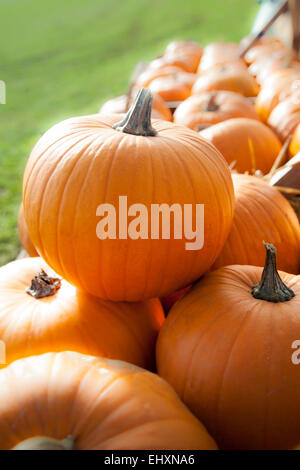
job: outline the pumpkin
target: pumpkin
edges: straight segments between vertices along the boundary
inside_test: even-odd
[[[234,117],[245,117],[253,119],[259,119],[253,105],[249,101],[248,99],[237,93],[226,91],[213,91],[197,95],[193,95],[178,106],[174,114],[174,122],[181,125],[184,125],[194,130],[198,130]]]
[[[216,42],[208,45],[204,48],[202,57],[198,68],[198,72],[200,73],[207,70],[212,67],[219,64],[231,63],[237,61],[244,62],[239,59],[239,46],[234,43],[230,43]]]
[[[234,164],[235,170],[241,173],[248,171],[253,173],[257,170],[261,170],[264,174],[269,172],[277,156],[281,149],[281,144],[275,133],[264,124],[257,120],[245,118],[233,118],[217,124],[201,131],[201,135],[216,146],[228,163]]]
[[[160,69],[171,66],[175,66],[178,67],[184,71],[191,73],[195,73],[197,71],[199,60],[197,56],[190,55],[180,52],[177,53],[173,52],[171,53],[167,53],[161,56],[150,62],[149,67],[155,69]]]
[[[276,54],[279,50],[279,52],[284,51],[284,52],[287,56],[291,55],[288,49],[279,41],[275,41],[269,44],[261,44],[255,45],[247,51],[247,52],[244,57],[244,61],[245,60],[247,64],[251,64],[260,59],[268,59],[272,54]]]
[[[273,110],[270,115],[267,122],[268,124],[278,136],[283,143],[289,136],[293,134],[297,126],[300,122],[300,105],[299,92],[297,92],[292,94],[287,98],[279,103]]]
[[[174,76],[165,76],[167,77],[162,77],[154,79],[149,85],[148,87],[150,91],[159,95],[164,101],[168,102],[172,102],[183,101],[191,95],[191,85],[180,81]]]
[[[274,73],[278,71],[287,70],[298,71],[299,73],[300,67],[300,62],[288,60],[285,55],[278,54],[267,58],[262,58],[253,63],[248,69],[250,73],[255,76],[257,83],[263,85],[266,80]]]
[[[172,306],[180,299],[184,296],[186,292],[188,292],[191,288],[192,287],[191,285],[181,289],[180,289],[173,293],[168,296],[162,298],[161,301],[162,304],[166,313],[168,313]]]
[[[167,67],[161,70],[150,69],[146,69],[137,79],[136,84],[138,88],[149,87],[154,80],[162,78],[163,79],[171,79],[173,83],[178,83],[178,84],[182,83],[188,86],[190,90],[191,90],[197,78],[197,74],[185,72],[176,67]]]
[[[118,113],[116,114],[123,113],[127,113],[129,104],[129,108],[132,103],[132,99],[128,100],[128,95],[121,95],[121,96],[111,99],[104,103],[98,112],[103,115],[107,114]],[[161,97],[157,94],[153,93],[152,117],[156,119],[162,119],[168,121],[172,121],[173,119],[172,114],[170,110],[166,105]]]
[[[284,69],[273,73],[269,77],[264,83],[256,99],[255,106],[257,112],[262,121],[266,122],[272,110],[276,107],[278,103],[286,98],[296,91],[299,84],[300,76],[300,72],[293,69]]]
[[[28,231],[24,217],[24,212],[22,203],[20,206],[18,220],[18,228],[19,238],[22,246],[29,256],[34,257],[39,256],[29,236]]]
[[[277,189],[271,186],[261,179],[254,176],[246,175],[232,174],[235,193],[235,212],[231,231],[221,253],[215,263],[214,268],[234,264],[264,266],[265,250],[260,240],[267,240],[273,243],[277,248],[277,263],[280,270],[295,274],[300,273],[300,226],[295,213],[289,203],[280,193]]]
[[[176,394],[167,383],[156,375],[124,362],[85,355],[74,352],[46,353],[19,360],[0,371],[0,448],[4,450],[104,450],[199,449],[213,450],[218,448],[203,426],[180,401]]]
[[[228,63],[216,65],[210,68],[197,79],[192,89],[192,95],[214,90],[226,90],[236,92],[248,97],[256,96],[259,90],[255,80],[248,71],[246,66],[241,62],[235,62],[231,63]]]
[[[256,48],[259,45],[271,45],[275,43],[278,43],[282,45],[282,49],[284,46],[280,39],[273,35],[265,34],[258,39],[255,44]],[[250,43],[254,38],[254,36],[252,35],[248,35],[248,36],[243,37],[240,43],[240,51],[244,50]]]
[[[298,124],[293,134],[292,139],[290,144],[289,149],[291,155],[294,156],[300,152],[300,124]]]
[[[139,94],[134,104],[120,124],[118,115],[102,116],[96,115],[69,119],[53,127],[38,142],[30,155],[25,172],[23,186],[24,213],[30,236],[44,259],[55,271],[70,283],[96,296],[115,301],[136,301],[153,297],[162,297],[191,283],[209,269],[222,249],[229,232],[233,216],[234,197],[231,176],[228,166],[220,153],[208,142],[192,130],[163,121],[154,120],[150,123],[152,97],[149,90],[143,89]],[[183,211],[185,204],[191,204],[193,218],[196,211],[196,204],[204,204],[205,212],[200,238],[203,232],[205,242],[200,250],[201,240],[189,232],[187,237],[179,234],[179,225],[188,229],[183,216],[177,226],[177,234],[171,233],[163,233],[159,222],[153,234],[149,232],[151,225],[151,213],[157,207],[152,204],[167,204],[167,209]],[[187,238],[192,239],[196,246],[186,246]],[[153,217],[152,228],[158,220]],[[123,221],[121,225],[117,224],[120,216]],[[105,211],[109,211],[110,219],[106,217]],[[132,213],[128,223],[128,210]]]
[[[159,374],[168,381],[194,414],[202,421],[221,449],[288,449],[298,444],[300,439],[300,377],[299,370],[292,361],[294,342],[300,338],[300,277],[276,271],[275,247],[266,243],[267,252],[265,268],[250,266],[228,266],[212,272],[199,281],[191,291],[178,301],[170,312],[160,332],[157,347],[157,361]]]
[[[0,337],[6,346],[6,364],[17,359],[50,351],[57,352],[67,350],[128,361],[147,368],[154,368],[154,350],[157,333],[164,320],[163,310],[158,298],[138,303],[114,303],[97,298],[78,290],[52,272],[41,258],[27,258],[12,262],[0,268]]]
[[[199,63],[203,53],[203,48],[199,43],[192,41],[180,41],[176,40],[171,42],[167,45],[165,52],[165,54],[173,53],[177,54],[179,53],[184,55],[193,56],[197,58],[197,59]]]

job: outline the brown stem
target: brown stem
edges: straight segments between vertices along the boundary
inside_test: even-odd
[[[294,292],[284,284],[279,275],[277,271],[276,260],[276,248],[271,244],[263,242],[266,249],[266,255],[265,266],[263,270],[261,281],[260,283],[252,287],[252,297],[275,303],[288,301],[295,296]]]
[[[63,440],[59,440],[44,436],[39,436],[31,438],[22,441],[14,447],[13,446],[12,450],[74,450],[74,442],[71,436],[70,436]]]
[[[202,111],[207,112],[213,112],[218,110],[219,109],[219,105],[215,103],[216,94],[217,96],[216,92],[212,92],[208,101],[202,107]]]
[[[154,136],[158,133],[151,127],[151,117],[152,105],[153,97],[150,90],[142,88],[139,92],[133,104],[122,121],[113,125],[113,128],[118,131],[130,134],[141,136]]]
[[[59,278],[53,277],[48,276],[46,272],[43,270],[32,279],[30,287],[26,287],[26,293],[38,299],[48,297],[53,295],[60,289],[61,285],[61,281]]]

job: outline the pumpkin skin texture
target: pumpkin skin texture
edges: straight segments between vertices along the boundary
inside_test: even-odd
[[[268,79],[264,83],[256,99],[255,106],[257,113],[263,122],[267,122],[268,118],[272,111],[277,105],[280,102],[292,94],[298,80],[300,80],[300,73],[293,69],[284,69],[270,75]]]
[[[175,66],[181,69],[186,72],[192,73],[196,73],[199,64],[199,60],[197,56],[189,55],[179,52],[177,53],[173,52],[171,53],[167,53],[160,57],[150,62],[149,67],[155,69],[161,69],[167,66]]]
[[[186,55],[195,57],[198,61],[198,63],[199,63],[203,53],[203,47],[199,44],[197,42],[191,41],[171,41],[167,46],[165,52],[166,54],[173,53],[185,54]]]
[[[192,89],[192,95],[214,90],[224,90],[236,92],[248,97],[256,96],[259,90],[259,88],[255,80],[248,71],[247,67],[242,62],[235,62],[231,63],[228,63],[216,65],[201,75],[200,76],[195,83]]]
[[[243,96],[237,93],[226,91],[213,91],[197,95],[193,95],[178,106],[174,114],[174,122],[181,125],[184,125],[192,129],[197,130],[200,128],[205,127],[236,117],[245,117],[258,120],[259,119],[253,105]]]
[[[300,273],[300,226],[296,215],[289,203],[276,188],[269,185],[264,181],[254,176],[237,174],[232,175],[235,193],[235,213],[230,233],[221,253],[215,263],[213,268],[215,269],[223,266],[235,264],[245,265],[264,266],[265,252],[261,240],[268,240],[277,247],[277,265],[280,270],[295,274]]]
[[[121,95],[121,96],[111,99],[104,103],[98,112],[102,115],[110,114],[114,113],[121,114],[125,113],[127,108],[127,99],[128,101],[127,95]],[[160,119],[172,122],[173,120],[172,114],[170,110],[166,105],[161,97],[157,94],[153,93],[152,117],[156,119]]]
[[[22,246],[28,254],[28,255],[32,257],[36,257],[39,256],[29,236],[24,216],[23,204],[20,205],[18,220],[18,228],[19,238]]]
[[[59,440],[69,437],[76,450],[194,449],[217,449],[216,444],[201,424],[180,401],[175,393],[168,384],[156,375],[124,362],[94,357],[71,352],[45,354],[16,361],[0,372],[0,447],[4,450],[12,449],[23,441],[38,436],[45,436]]]
[[[152,126],[157,133],[154,137],[129,134],[112,128],[120,118],[115,115],[102,117],[95,115],[70,119],[55,126],[44,135],[32,151],[24,174],[23,197],[25,218],[31,238],[46,262],[60,275],[70,283],[96,296],[115,301],[136,301],[154,297],[162,297],[191,283],[210,268],[220,252],[228,235],[233,217],[234,197],[231,177],[228,165],[218,151],[196,133],[186,128],[162,121],[153,120]],[[147,208],[148,227],[151,227],[151,204],[205,204],[204,244],[201,250],[186,250],[186,238],[153,239],[150,232],[149,238],[121,239],[117,231],[117,239],[99,239],[95,233],[99,219],[96,214],[99,204],[108,203],[113,204],[119,221],[119,197],[126,194],[128,209],[132,204],[141,203]]]
[[[257,120],[242,118],[235,118],[212,126],[200,132],[201,135],[215,145],[222,154],[228,163],[236,162],[234,168],[241,173],[248,171],[261,170],[264,174],[269,172],[277,156],[281,149],[281,143],[275,134],[265,125]]]
[[[217,42],[209,44],[204,48],[203,53],[198,69],[198,73],[205,71],[214,66],[220,64],[231,63],[237,61],[244,62],[238,58],[239,52],[239,46],[234,43],[227,43]]]
[[[289,151],[292,156],[295,156],[300,150],[300,125],[298,125],[295,130],[289,147]]]
[[[300,336],[300,277],[279,271],[282,281],[296,294],[290,301],[275,303],[255,298],[251,295],[251,287],[260,282],[262,271],[260,267],[235,265],[222,268],[207,275],[185,296],[175,304],[161,330],[157,346],[157,361],[159,374],[170,383],[190,409],[205,425],[221,449],[289,449],[298,444],[300,433],[300,399],[299,395],[300,379],[299,370],[292,362],[292,343]]]
[[[48,274],[50,269],[41,258],[28,258],[12,262],[0,268],[0,338],[6,343],[6,363],[10,363],[17,359],[50,351],[57,352],[66,350],[123,360],[133,363],[146,368],[154,368],[154,351],[157,334],[164,320],[164,315],[162,307],[158,299],[153,299],[138,303],[115,303],[102,300],[80,291],[63,280],[58,291],[52,295],[42,298],[36,298],[30,295],[24,290],[31,285],[31,280],[43,270]]]
[[[166,102],[172,102],[183,101],[191,95],[191,88],[190,84],[185,83],[178,80],[176,76],[167,76],[161,77],[155,79],[150,83],[148,87],[151,92],[156,93]]]
[[[282,101],[274,108],[269,117],[267,123],[274,131],[278,136],[283,143],[291,135],[292,135],[300,121],[300,107],[299,92],[294,93],[296,94],[291,94],[289,97]]]

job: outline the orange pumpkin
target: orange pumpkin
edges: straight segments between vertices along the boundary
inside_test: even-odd
[[[266,268],[234,265],[222,268],[207,275],[173,307],[160,332],[157,347],[157,361],[159,374],[168,381],[191,410],[201,420],[222,449],[289,449],[298,444],[300,436],[300,378],[299,369],[292,361],[295,345],[300,336],[300,277],[277,271],[274,246],[267,244]]]
[[[193,55],[188,55],[182,52],[174,52],[170,53],[167,53],[150,62],[149,67],[155,69],[160,69],[171,66],[175,66],[178,67],[184,71],[191,73],[195,73],[198,67],[199,61],[198,57]]]
[[[214,268],[235,264],[260,266],[264,265],[265,252],[261,240],[267,240],[273,243],[277,248],[277,263],[280,270],[295,274],[300,273],[300,226],[296,215],[289,203],[276,188],[269,185],[262,179],[248,175],[232,174],[234,184],[236,204],[232,227],[228,238],[221,253],[215,263]]]
[[[268,35],[264,35],[257,40],[255,44],[255,46],[262,45],[271,45],[277,43],[281,44],[283,49],[285,47],[284,46],[280,39],[275,36],[267,34]],[[253,39],[253,35],[250,35],[243,37],[240,43],[240,51],[241,51],[248,46]]]
[[[0,339],[6,343],[6,364],[17,359],[50,351],[57,352],[66,350],[123,360],[148,368],[154,368],[154,349],[157,334],[164,320],[163,310],[158,298],[138,303],[115,303],[99,299],[76,289],[53,273],[41,258],[28,258],[12,262],[0,268]]]
[[[31,154],[25,171],[23,187],[23,200],[25,217],[30,235],[41,255],[52,268],[70,283],[90,293],[106,299],[117,301],[135,301],[153,297],[162,297],[191,283],[210,268],[220,252],[228,235],[233,217],[234,196],[230,172],[227,164],[218,151],[196,133],[185,127],[158,120],[150,123],[151,107],[151,92],[143,89],[122,123],[116,115],[102,117],[98,115],[69,119],[53,127],[37,143]],[[205,204],[204,243],[202,249],[186,249],[187,238],[170,233],[162,237],[161,230],[153,236],[150,232],[153,204],[179,205],[179,216],[184,204],[191,204],[194,216],[197,204]],[[119,217],[124,218],[120,229],[117,223]],[[110,214],[109,220],[103,212],[105,208]],[[184,229],[184,217],[181,218],[180,226]],[[132,217],[128,220],[127,214],[130,209]],[[106,235],[107,226],[110,234]]]
[[[29,236],[28,231],[24,217],[23,203],[20,206],[18,220],[18,228],[19,238],[22,246],[29,256],[34,257],[39,256]]]
[[[287,56],[291,55],[288,49],[279,41],[275,41],[268,44],[261,44],[255,45],[247,51],[247,52],[244,57],[245,60],[247,64],[251,64],[260,59],[268,59],[272,54],[276,54],[279,51],[284,51],[284,52]]]
[[[253,63],[248,69],[251,74],[255,76],[256,80],[260,85],[264,85],[265,81],[269,79],[270,75],[278,71],[289,70],[298,71],[299,73],[300,67],[300,62],[296,61],[288,60],[284,54],[278,54],[267,58],[262,58]]]
[[[270,115],[267,122],[268,124],[278,136],[283,143],[289,136],[293,134],[297,126],[300,122],[300,101],[299,92],[297,92],[292,94],[287,98],[279,103],[273,110]]]
[[[127,363],[70,352],[50,353],[19,360],[0,371],[0,447],[4,450],[82,450],[199,449],[217,449],[216,444],[199,421],[188,411],[168,384],[156,375]]]
[[[179,300],[190,290],[192,286],[190,285],[173,293],[168,296],[162,298],[161,301],[162,304],[166,313],[168,313],[172,306]]]
[[[150,82],[148,87],[150,91],[159,95],[164,101],[168,102],[172,102],[183,101],[191,95],[191,85],[178,80],[175,76],[166,76],[164,77],[157,78]]]
[[[257,120],[242,118],[235,118],[217,124],[201,131],[200,134],[218,148],[228,163],[235,162],[234,169],[241,173],[248,171],[253,172],[260,170],[265,174],[269,172],[281,148],[280,142],[276,135],[264,124]]]
[[[220,64],[231,63],[237,61],[244,62],[239,60],[239,46],[234,43],[230,43],[216,42],[207,45],[204,49],[203,53],[198,69],[198,73],[205,71],[214,66]]]
[[[289,149],[291,155],[294,156],[300,152],[300,124],[298,124],[293,134],[293,136],[290,144]]]
[[[120,96],[109,100],[103,104],[99,111],[100,114],[103,115],[115,113],[119,114],[120,113],[126,113],[128,109],[128,105],[130,106],[132,103],[132,99],[128,100],[127,95],[122,95]],[[157,94],[153,93],[152,117],[156,119],[162,119],[168,121],[172,121],[173,119],[172,114],[170,110],[166,105],[161,97]]]
[[[192,89],[192,95],[214,90],[226,90],[236,92],[248,97],[256,96],[259,90],[258,86],[255,80],[248,71],[246,66],[241,62],[231,62],[233,63],[228,63],[216,65],[210,68],[204,73],[202,73],[195,83]]]
[[[203,48],[199,43],[192,41],[180,41],[176,40],[171,42],[167,45],[165,52],[165,54],[173,53],[178,54],[182,54],[196,57],[199,63],[203,53]]]
[[[171,79],[171,83],[175,83],[180,84],[182,83],[188,86],[190,90],[191,90],[197,78],[197,74],[185,72],[181,70],[177,67],[167,67],[161,70],[150,69],[146,69],[137,79],[136,84],[138,88],[149,87],[154,80],[159,79]],[[169,86],[172,87],[172,85]]]
[[[184,125],[192,129],[196,130],[236,117],[245,117],[253,119],[259,119],[253,105],[249,101],[249,100],[240,94],[228,91],[213,91],[197,95],[193,95],[178,106],[174,114],[174,122],[181,125]]]
[[[255,106],[257,112],[262,121],[266,122],[272,110],[276,107],[278,103],[286,98],[296,91],[300,83],[300,72],[293,69],[285,69],[272,73],[264,83],[256,99]]]

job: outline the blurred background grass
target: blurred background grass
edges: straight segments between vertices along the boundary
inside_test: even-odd
[[[136,63],[141,60],[149,60],[162,52],[166,44],[173,39],[193,39],[205,44],[211,41],[224,40],[239,41],[249,30],[257,9],[254,0],[43,0],[0,0],[1,27],[0,32],[0,79],[7,83],[7,105],[0,105],[0,266],[15,257],[19,249],[17,230],[17,217],[22,188],[22,175],[30,150],[41,134],[57,121],[79,114],[95,113],[106,99],[123,93]]]

